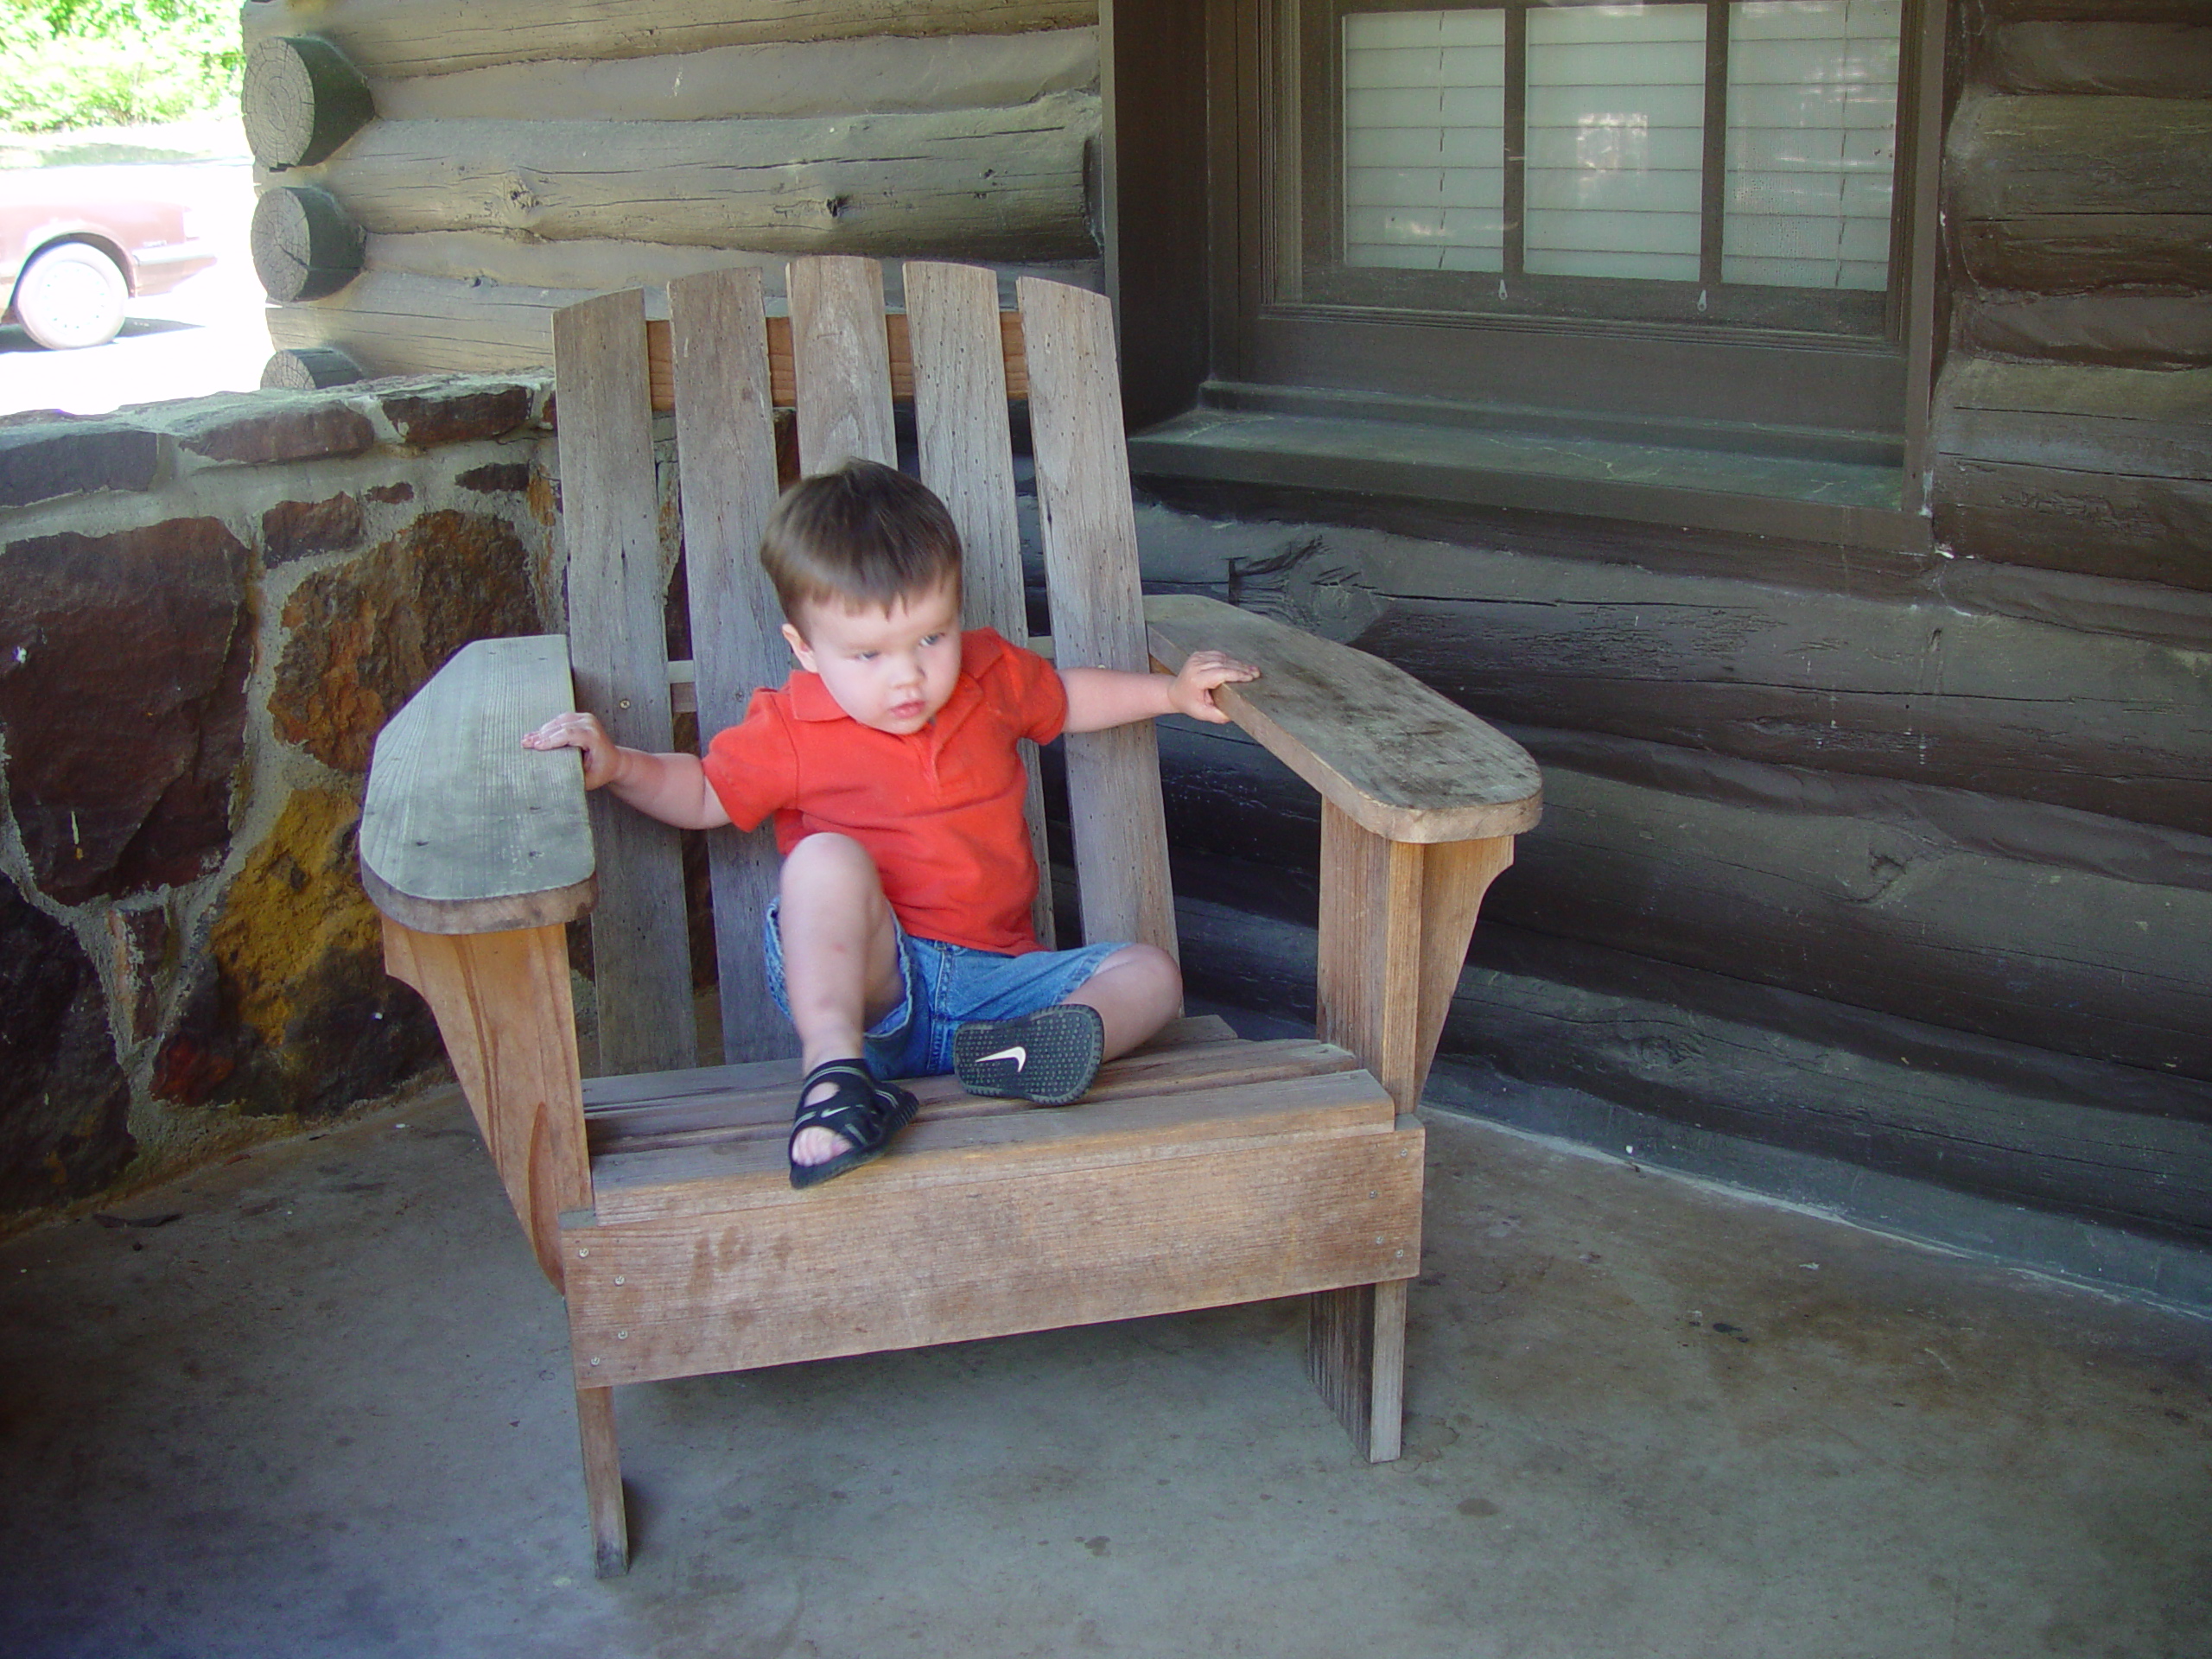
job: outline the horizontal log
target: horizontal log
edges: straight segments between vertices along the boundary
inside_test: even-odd
[[[1984,461],[1961,456],[1938,455],[1934,475],[1934,528],[1940,546],[1966,559],[1993,562],[2212,592],[2212,486],[2199,480],[2120,476],[2101,471]]]
[[[1990,80],[2000,90],[2014,93],[2113,94],[2172,98],[2200,98],[2212,84],[2212,27],[2174,22],[2047,21],[2013,22],[1993,30],[1988,45]]]
[[[272,346],[281,350],[333,349],[342,353],[370,377],[433,372],[500,372],[551,365],[551,314],[562,307],[592,296],[589,291],[445,281],[369,270],[331,297],[313,303],[274,307],[266,314]]]
[[[2112,868],[1969,849],[1929,815],[1898,812],[1893,801],[1840,781],[1769,768],[1771,798],[1713,799],[1600,776],[1546,759],[1541,733],[1522,732],[1545,766],[1547,821],[1517,842],[1516,867],[1492,889],[1484,916],[1530,930],[2022,1045],[2203,1079],[2212,1077],[2212,891],[2133,879]],[[1214,779],[1249,766],[1228,739],[1177,737],[1161,744],[1173,835],[1186,844],[1236,809]],[[1261,808],[1243,807],[1283,863],[1304,856],[1303,808],[1273,794],[1261,777]],[[2031,823],[2037,809],[2017,807],[2015,817]]]
[[[1813,591],[1732,577],[1671,574],[1624,565],[1412,543],[1316,526],[1284,533],[1149,512],[1140,521],[1147,578],[1200,586],[1376,652],[1489,719],[1675,744],[1763,761],[1965,788],[2138,820],[2194,828],[2212,823],[2212,684],[2205,668],[2212,619],[2204,605],[2171,607],[2178,642],[2086,630],[2054,613],[2096,594],[2044,595],[2042,616],[1961,609],[1961,594],[1932,580],[1886,592]]]
[[[535,62],[372,82],[377,111],[386,119],[537,119],[549,111],[587,111],[599,120],[688,120],[909,112],[1019,105],[1052,92],[1096,89],[1098,77],[1097,35],[1095,29],[1076,28],[1019,34],[877,38],[791,44],[729,46],[645,57]]]
[[[2092,295],[2013,298],[1969,294],[1960,296],[1954,308],[1955,344],[1969,353],[2082,365],[2158,370],[2212,365],[2212,296]]]
[[[435,75],[504,64],[562,60],[606,60],[699,51],[728,45],[848,39],[887,35],[914,36],[996,34],[1095,25],[1096,0],[630,0],[611,6],[600,0],[286,0],[246,7],[244,19],[248,45],[267,35],[315,33],[335,43],[366,76]]]
[[[2212,1090],[2190,1080],[2060,1056],[1789,994],[1746,1008],[1721,977],[1587,948],[1544,949],[1504,969],[1480,959],[1489,942],[1529,938],[1487,918],[1477,930],[1477,960],[1459,978],[1428,1098],[1451,1099],[1452,1059],[1475,1058],[1529,1081],[1567,1085],[1684,1124],[2162,1236],[2204,1239],[2212,1198]],[[1313,951],[1311,927],[1226,907],[1183,893],[1177,910],[1187,981],[1203,994],[1255,1008],[1296,1007]]]
[[[411,276],[601,293],[628,287],[663,288],[676,278],[744,265],[759,269],[772,309],[783,303],[789,255],[732,248],[593,238],[547,242],[524,234],[486,231],[423,232],[367,237],[364,263],[368,269]],[[1098,290],[1103,283],[1101,263],[1094,258],[1054,262],[988,261],[998,277],[1001,308],[1014,307],[1017,280],[1027,275]],[[903,308],[903,263],[894,259],[884,262],[887,302]],[[665,316],[664,296],[648,291],[648,315]]]
[[[501,371],[550,365],[552,314],[592,296],[591,291],[468,283],[371,273],[324,303],[278,308],[270,315],[272,342],[285,348],[337,348],[371,375],[442,370]],[[654,408],[664,411],[675,406],[671,327],[664,318],[648,318],[645,344],[651,394]],[[772,395],[778,406],[791,407],[796,397],[789,317],[779,314],[766,319]],[[903,401],[912,397],[912,362],[905,315],[893,313],[885,319],[893,396]],[[1019,399],[1027,396],[1027,378],[1020,315],[1002,312],[1001,324],[1008,396]]]
[[[1495,721],[1611,734],[1764,762],[1967,790],[2188,830],[2212,824],[2212,683],[2201,652],[1929,605],[1896,606],[1738,588],[1733,594],[1696,601],[1676,585],[1672,599],[1498,600],[1474,605],[1408,601],[1396,605],[1358,641]]]
[[[321,170],[320,181],[370,233],[497,229],[550,239],[613,238],[783,251],[944,253],[967,257],[1039,259],[1087,257],[1096,250],[1088,219],[1085,156],[1099,121],[1096,96],[1061,92],[1016,108],[817,120],[650,122],[537,121],[376,122]]]
[[[2202,214],[2212,212],[2212,105],[2200,100],[2101,96],[1990,96],[1971,99],[1955,118],[1946,147],[1945,181],[1948,212],[1955,219],[2001,219],[2031,214],[2101,213]]]
[[[1934,444],[1939,454],[1967,460],[2154,478],[2212,480],[2212,369],[2158,371],[1953,359],[1938,383],[1934,416]]]
[[[1966,276],[1983,289],[2052,295],[2088,294],[2116,288],[2195,292],[2212,289],[2212,213],[2156,214],[2119,212],[2035,214],[2005,219],[1956,221],[1950,226]]]

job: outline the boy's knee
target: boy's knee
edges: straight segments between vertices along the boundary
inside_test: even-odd
[[[1137,944],[1125,946],[1102,963],[1096,972],[1125,974],[1179,996],[1182,983],[1179,968],[1174,958],[1165,950],[1151,944]]]
[[[809,836],[793,847],[783,861],[778,887],[785,906],[819,901],[842,906],[854,904],[867,905],[882,902],[880,879],[873,858],[862,845],[854,838],[830,831]]]

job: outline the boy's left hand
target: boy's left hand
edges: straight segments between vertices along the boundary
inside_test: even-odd
[[[1217,651],[1192,652],[1169,687],[1169,698],[1175,711],[1210,723],[1227,723],[1230,716],[1215,703],[1213,690],[1223,683],[1249,682],[1262,677],[1260,670]]]

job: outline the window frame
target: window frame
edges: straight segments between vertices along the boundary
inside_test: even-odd
[[[1278,149],[1252,96],[1264,63],[1282,41],[1263,27],[1271,0],[1100,0],[1103,130],[1098,182],[1105,284],[1117,308],[1132,469],[1148,489],[1207,508],[1403,524],[1415,534],[1497,510],[1539,516],[1514,522],[1641,524],[1662,537],[1681,533],[1927,556],[1933,544],[1926,500],[1937,308],[1938,182],[1958,12],[1951,0],[1922,0],[1900,65],[1916,89],[1904,112],[1917,138],[1910,165],[1897,173],[1896,212],[1911,215],[1911,262],[1903,269],[1903,344],[1813,341],[1802,347],[1817,368],[1824,346],[1844,372],[1876,379],[1871,429],[1804,424],[1783,393],[1789,359],[1752,330],[1719,339],[1673,326],[1484,320],[1459,327],[1491,359],[1480,379],[1452,372],[1417,342],[1443,331],[1387,310],[1313,319],[1287,305],[1268,315],[1261,289],[1263,181]],[[1744,385],[1757,394],[1713,416],[1665,394],[1664,354],[1685,332],[1699,342],[1704,385]],[[1821,468],[1879,485],[1849,499],[1821,497]],[[1639,478],[1615,470],[1605,444],[1644,445]],[[1598,346],[1567,361],[1557,347],[1578,337]],[[1534,407],[1527,387],[1541,387],[1548,406]]]
[[[1271,286],[1276,301],[1319,308],[1605,322],[1677,323],[1704,333],[1749,327],[1901,342],[1905,319],[1901,274],[1910,268],[1910,224],[1893,190],[1887,258],[1891,276],[1883,290],[1788,289],[1723,281],[1731,0],[1649,0],[1653,3],[1696,3],[1705,11],[1700,275],[1693,280],[1548,276],[1527,272],[1520,262],[1525,214],[1527,20],[1530,12],[1558,4],[1605,4],[1609,0],[1307,0],[1298,6],[1300,106],[1325,111],[1300,135],[1299,179],[1273,179],[1274,212],[1297,215],[1300,257],[1286,264],[1289,248],[1278,240]],[[1353,14],[1442,10],[1499,11],[1505,20],[1504,269],[1497,272],[1446,272],[1347,264],[1338,255],[1344,220],[1343,22]],[[1902,0],[1897,121],[1893,181],[1911,177],[1910,55],[1903,49],[1914,33],[1918,0]]]

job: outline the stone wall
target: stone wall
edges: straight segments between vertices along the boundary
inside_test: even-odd
[[[559,626],[560,563],[546,382],[541,378],[444,376],[313,393],[269,391],[149,407],[93,419],[24,415],[0,423],[0,1227],[114,1194],[184,1163],[387,1094],[443,1061],[418,999],[383,974],[377,923],[358,882],[353,839],[371,743],[385,717],[464,642]]]

